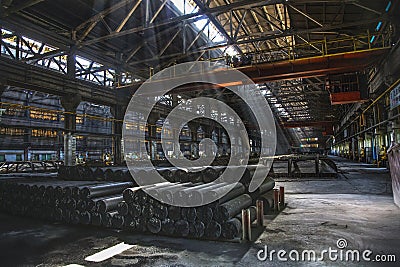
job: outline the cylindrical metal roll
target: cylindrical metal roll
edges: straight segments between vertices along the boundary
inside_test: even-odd
[[[204,236],[210,238],[214,239],[218,239],[221,235],[221,225],[217,222],[213,220],[212,219],[205,229]]]
[[[111,223],[112,227],[120,229],[122,229],[124,225],[124,216],[118,215],[120,214],[116,214],[112,216]]]
[[[272,190],[275,186],[275,181],[271,178],[270,177],[266,177],[262,184],[261,184],[259,188],[258,188],[253,192],[249,194],[254,198],[256,198],[262,194],[267,193],[267,192]]]
[[[161,221],[157,218],[156,217],[152,217],[147,220],[147,228],[151,233],[155,234],[160,232],[162,227]]]
[[[84,188],[80,190],[80,197],[83,198],[91,198],[110,195],[122,193],[125,189],[131,187],[133,184],[130,182],[120,182],[116,183],[105,184],[94,186],[89,186]]]
[[[241,212],[238,214],[233,218],[229,220],[222,225],[222,236],[227,239],[232,239],[240,236],[240,234],[242,230],[242,214]],[[256,207],[252,206],[250,208],[249,206],[250,216],[250,222],[252,222],[256,220],[257,214]]]
[[[238,197],[224,203],[219,206],[217,210],[217,214],[216,218],[218,222],[224,222],[228,220],[237,214],[243,209],[249,207],[252,203],[252,199],[250,195],[246,194],[245,194]]]
[[[79,212],[80,218],[80,223],[85,225],[89,225],[91,222],[91,213],[87,212],[89,211]]]
[[[245,193],[246,189],[244,185],[240,183],[237,183],[230,191],[221,198],[216,201],[219,203],[224,203],[236,197]],[[214,188],[205,192],[205,198],[211,199],[211,198],[215,199],[218,195],[222,195],[223,191],[233,185],[227,185],[222,187]]]
[[[181,217],[182,219],[192,223],[196,221],[197,216],[196,209],[194,208],[181,208]]]
[[[183,220],[179,220],[174,223],[175,230],[175,235],[185,237],[189,235],[189,223],[187,221]]]
[[[123,201],[123,199],[122,195],[118,195],[116,196],[112,196],[98,200],[96,203],[97,209],[98,212],[103,213],[117,209],[119,203]],[[123,213],[122,215],[124,215]]]
[[[169,218],[175,221],[180,220],[181,218],[181,208],[179,207],[173,206],[169,206],[168,209]]]
[[[101,214],[97,212],[92,212],[91,215],[91,221],[92,225],[99,226],[103,225],[102,224],[101,218]]]
[[[189,235],[196,238],[200,238],[204,236],[205,228],[205,226],[203,222],[199,221],[194,221],[196,222],[190,222],[189,225]]]
[[[129,208],[128,204],[124,201],[122,201],[118,203],[117,208],[118,213],[123,216],[127,216],[129,213]]]
[[[207,206],[196,207],[196,214],[199,220],[203,222],[206,225],[212,220],[213,216],[213,212],[211,207]]]
[[[168,218],[167,218],[162,221],[162,226],[161,233],[165,235],[173,235],[175,231],[175,226],[174,221]]]

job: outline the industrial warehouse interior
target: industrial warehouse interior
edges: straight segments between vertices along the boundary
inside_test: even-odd
[[[67,0],[0,0],[0,266],[393,266],[399,266],[400,257],[400,0]]]

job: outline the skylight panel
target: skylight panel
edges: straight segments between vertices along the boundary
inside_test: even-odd
[[[227,41],[223,34],[218,30],[212,22],[209,23],[207,27],[203,27],[208,23],[208,19],[201,19],[193,23],[198,30],[200,30],[204,28],[203,32],[209,39],[210,43],[215,44],[223,44],[227,43]],[[187,0],[188,1],[182,0],[171,0],[174,6],[179,10],[181,14],[191,14],[195,13],[199,11],[199,9],[194,2]],[[229,47],[225,49],[219,49],[220,51],[232,56],[238,54],[235,48]]]
[[[171,1],[176,8],[183,14],[191,14],[196,12],[199,10],[198,7],[193,4],[192,5],[189,1],[181,0],[171,0]]]

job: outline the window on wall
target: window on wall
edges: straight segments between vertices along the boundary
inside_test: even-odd
[[[146,131],[146,133],[148,129],[145,124],[140,124],[139,126],[139,130],[142,131]]]
[[[31,131],[31,135],[34,137],[42,137],[53,138],[57,137],[57,131],[41,129],[34,129]]]
[[[0,162],[5,162],[6,160],[5,159],[5,155],[3,154],[1,155],[0,156]]]
[[[173,137],[172,136],[172,129],[170,128],[164,127],[163,130],[164,128],[163,133],[164,137],[169,138]]]
[[[34,109],[33,109],[31,110],[30,111],[30,118],[35,119],[45,120],[56,121],[58,120],[58,117],[56,112],[46,111]]]
[[[83,124],[84,120],[84,116],[82,115],[77,115],[76,118],[76,124]]]
[[[304,142],[317,142],[318,140],[318,138],[302,138],[301,141]]]
[[[22,161],[23,159],[23,158],[22,154],[17,154],[16,157],[16,161]]]
[[[190,137],[191,135],[191,133],[189,127],[186,125],[182,128],[181,132],[181,136]]]
[[[25,115],[26,114],[24,109],[15,107],[9,107],[11,108],[7,108],[4,114],[5,115],[9,116],[24,117]]]
[[[0,135],[7,135],[16,136],[20,136],[25,134],[25,130],[24,129],[12,128],[5,127],[1,127],[0,130]]]
[[[42,160],[52,160],[52,155],[50,154],[43,154],[42,156]]]
[[[300,147],[305,148],[318,148],[319,146],[319,144],[301,144]]]

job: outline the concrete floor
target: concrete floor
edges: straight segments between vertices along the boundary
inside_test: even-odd
[[[273,220],[266,222],[266,229],[254,244],[247,244],[212,242],[130,234],[89,227],[78,227],[55,224],[48,224],[30,219],[0,215],[0,266],[63,266],[76,264],[86,266],[265,266],[400,266],[400,209],[393,204],[390,176],[387,170],[374,168],[370,165],[350,162],[339,158],[334,158],[341,173],[338,179],[313,179],[277,180],[277,185],[284,185],[287,193],[286,198],[288,205],[284,211]],[[339,238],[344,238],[348,245],[345,249],[372,250],[374,255],[379,254],[394,254],[398,263],[367,263],[363,261],[356,263],[340,261],[330,261],[326,256],[324,261],[312,262],[305,261],[297,262],[283,262],[278,260],[276,254],[273,261],[262,262],[257,259],[257,252],[267,245],[269,251],[282,249],[288,252],[294,248],[301,254],[302,250],[316,250],[318,256],[322,250],[330,248],[337,249],[336,243]],[[86,257],[122,242],[133,245],[130,249],[100,263],[86,262]]]

